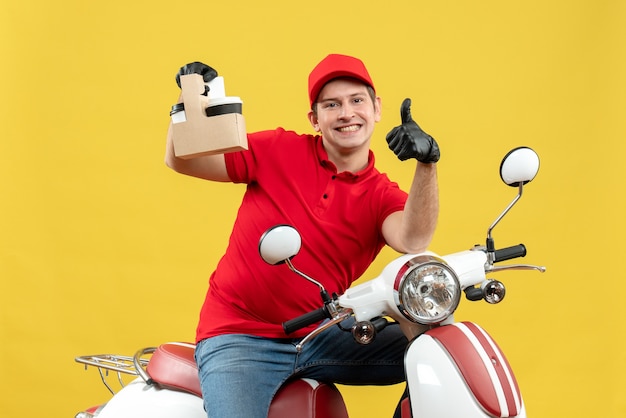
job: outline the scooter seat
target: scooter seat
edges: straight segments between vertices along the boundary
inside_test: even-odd
[[[202,397],[197,367],[194,356],[195,348],[194,344],[184,343],[165,343],[158,347],[153,354],[147,366],[146,370],[155,383],[161,387],[188,392],[200,397]]]
[[[342,397],[335,385],[316,381],[311,379],[294,379],[283,386],[275,396],[270,407],[268,418],[292,418],[296,410],[298,418],[348,418],[346,407]],[[153,381],[161,387],[191,393],[197,396],[202,397],[197,368],[194,357],[195,345],[187,343],[165,343],[158,347],[153,354],[146,369]]]
[[[348,418],[346,407],[342,397],[335,385],[324,383],[309,379],[295,379],[284,385],[275,396],[270,406],[268,418],[292,418],[296,416],[300,418]]]

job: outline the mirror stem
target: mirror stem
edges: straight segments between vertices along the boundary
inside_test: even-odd
[[[333,317],[338,313],[337,309],[333,303],[333,298],[331,298],[327,291],[322,284],[304,273],[295,268],[291,262],[291,259],[286,259],[285,262],[292,271],[308,281],[318,286],[319,288],[321,297],[324,304],[328,310],[329,314]]]
[[[329,298],[328,294],[323,285],[319,282],[307,275],[301,272],[295,268],[291,262],[291,259],[286,259],[285,262],[292,271],[310,282],[318,286],[324,298],[324,294],[325,296],[324,302],[325,300]]]
[[[490,264],[493,264],[495,255],[495,245],[494,241],[492,237],[492,231],[495,227],[517,202],[522,196],[524,183],[519,181],[518,190],[519,190],[517,196],[513,200],[491,225],[488,229],[487,235],[486,246],[487,252],[489,259]]]

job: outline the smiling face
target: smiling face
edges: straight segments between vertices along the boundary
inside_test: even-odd
[[[369,151],[369,144],[376,122],[380,121],[381,114],[380,97],[372,99],[368,86],[354,79],[344,78],[339,78],[330,81],[321,89],[316,102],[315,111],[309,112],[309,120],[316,131],[321,132],[325,148],[332,162],[338,163],[332,159],[338,157],[344,158],[354,155],[365,159],[366,164]]]

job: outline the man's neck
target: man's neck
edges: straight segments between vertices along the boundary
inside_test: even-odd
[[[341,153],[334,150],[330,152],[327,151],[329,159],[336,167],[338,173],[348,171],[346,172],[356,173],[366,168],[369,161],[369,148],[363,148],[359,150],[347,153]]]

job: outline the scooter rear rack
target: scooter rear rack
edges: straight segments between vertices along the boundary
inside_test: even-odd
[[[117,393],[111,386],[108,381],[110,371],[115,372],[119,386],[123,388],[126,384],[121,376],[126,375],[138,376],[140,374],[137,370],[136,362],[138,361],[142,368],[148,365],[149,359],[144,359],[127,356],[111,354],[101,354],[97,355],[89,355],[76,357],[75,361],[84,365],[86,371],[89,366],[97,368],[103,383],[108,390],[113,394]]]

